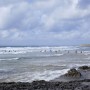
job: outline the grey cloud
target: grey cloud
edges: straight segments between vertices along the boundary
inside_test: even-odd
[[[75,40],[78,38],[82,40],[87,39],[89,36],[88,32],[89,33],[90,33],[88,29],[89,28],[90,28],[89,22],[90,23],[89,13],[89,9],[86,9],[84,10],[78,7],[78,5],[83,6],[84,0],[78,2],[78,0],[41,0],[36,1],[34,0],[33,2],[29,0],[1,0],[1,4],[5,6],[2,7],[4,8],[3,10],[1,6],[0,9],[2,13],[3,13],[0,18],[0,24],[2,24],[0,27],[2,33],[0,33],[2,39],[5,38],[12,40],[15,40],[17,43],[17,41],[20,37],[21,42],[23,38],[23,41],[31,41],[31,43],[36,43],[36,41],[41,41],[39,42],[43,43],[47,41],[47,43],[51,41],[51,43],[56,42],[58,42],[63,40],[66,42],[68,39],[69,41],[74,39]],[[84,36],[87,35],[86,37]],[[67,37],[64,37],[65,36]]]
[[[5,6],[11,4],[20,3],[18,2],[26,1],[24,0],[0,0],[0,6]]]
[[[83,9],[90,7],[90,0],[79,0],[78,6]]]

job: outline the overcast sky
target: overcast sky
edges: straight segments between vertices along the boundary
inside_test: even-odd
[[[85,43],[90,43],[90,0],[0,0],[0,45],[15,45],[38,45],[77,45]]]

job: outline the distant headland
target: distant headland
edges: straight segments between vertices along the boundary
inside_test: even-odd
[[[83,44],[79,46],[86,47],[90,47],[90,44]]]

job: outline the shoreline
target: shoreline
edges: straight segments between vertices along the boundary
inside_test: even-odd
[[[13,82],[5,83],[7,82],[0,83],[0,90],[90,90],[90,79],[86,79],[84,80],[80,80],[65,82],[47,82],[43,80],[39,81],[34,81],[31,83],[25,82],[27,83],[21,82]]]
[[[30,82],[32,83],[28,82],[0,82],[0,90],[90,90],[90,67],[88,66],[82,66],[77,69],[74,68],[69,70],[67,73],[53,80],[49,81],[42,80],[36,81]]]

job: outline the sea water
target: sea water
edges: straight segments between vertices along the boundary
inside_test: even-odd
[[[69,69],[74,67],[76,68],[83,65],[90,65],[90,48],[88,47],[89,48],[74,46],[61,46],[59,47],[0,47],[0,81],[7,82],[31,82],[37,80],[44,80],[49,81],[54,79],[66,73]]]

